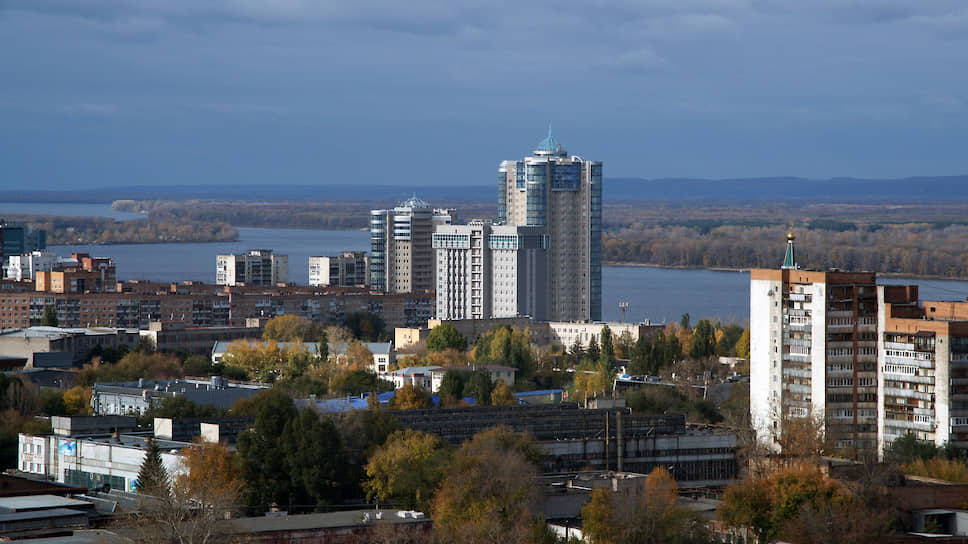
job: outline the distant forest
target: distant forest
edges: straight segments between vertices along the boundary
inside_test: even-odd
[[[238,231],[227,223],[219,221],[186,221],[173,218],[163,219],[152,218],[122,221],[99,217],[71,217],[40,215],[27,215],[7,214],[3,219],[15,223],[26,223],[36,228],[47,230],[47,245],[78,245],[124,243],[161,243],[235,241],[238,237]]]
[[[628,202],[604,205],[604,258],[606,262],[679,267],[729,268],[778,267],[783,257],[787,232],[793,223],[798,261],[803,268],[861,270],[911,275],[968,278],[968,203],[930,204],[853,204],[789,202]],[[49,244],[86,243],[232,240],[238,235],[233,227],[336,229],[366,229],[369,209],[380,206],[372,202],[255,202],[200,200],[178,201],[124,201],[115,201],[115,210],[149,213],[146,220],[122,222],[96,218],[46,218],[29,222],[49,231]],[[495,203],[435,202],[438,207],[456,207],[459,221],[495,217]]]

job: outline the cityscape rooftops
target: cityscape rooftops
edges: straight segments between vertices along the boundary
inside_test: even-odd
[[[117,334],[118,331],[137,332],[137,329],[122,329],[103,327],[75,328],[67,328],[43,326],[36,326],[32,327],[11,330],[0,333],[0,336],[9,337],[36,338],[42,338],[57,339],[75,335],[87,335],[89,336]]]

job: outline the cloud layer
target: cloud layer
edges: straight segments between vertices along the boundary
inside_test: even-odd
[[[404,183],[487,182],[497,161],[526,154],[550,121],[571,151],[604,160],[610,175],[729,177],[780,174],[807,176],[891,176],[964,173],[968,168],[954,142],[968,127],[968,9],[961,0],[813,0],[661,0],[520,2],[471,0],[462,2],[368,0],[341,2],[305,0],[6,0],[0,4],[0,113],[9,129],[0,139],[0,179],[13,185],[26,178],[50,186],[150,182],[259,183],[281,175],[289,183],[325,183],[329,180]]]

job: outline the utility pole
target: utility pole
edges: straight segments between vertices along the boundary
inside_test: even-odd
[[[626,317],[626,313],[629,308],[629,302],[625,301],[621,301],[617,304],[622,313],[622,321],[624,324]]]

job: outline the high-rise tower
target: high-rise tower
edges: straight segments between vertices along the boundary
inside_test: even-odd
[[[554,321],[601,320],[602,296],[601,268],[602,172],[602,163],[568,155],[549,130],[549,134],[529,157],[516,161],[503,161],[499,168],[498,220],[510,225],[545,227],[548,238],[547,263],[547,319]]]
[[[432,236],[435,226],[451,224],[456,214],[456,210],[434,209],[426,202],[413,196],[392,209],[370,210],[371,254],[369,268],[371,289],[393,293],[410,293],[435,289],[434,256],[432,246]]]

